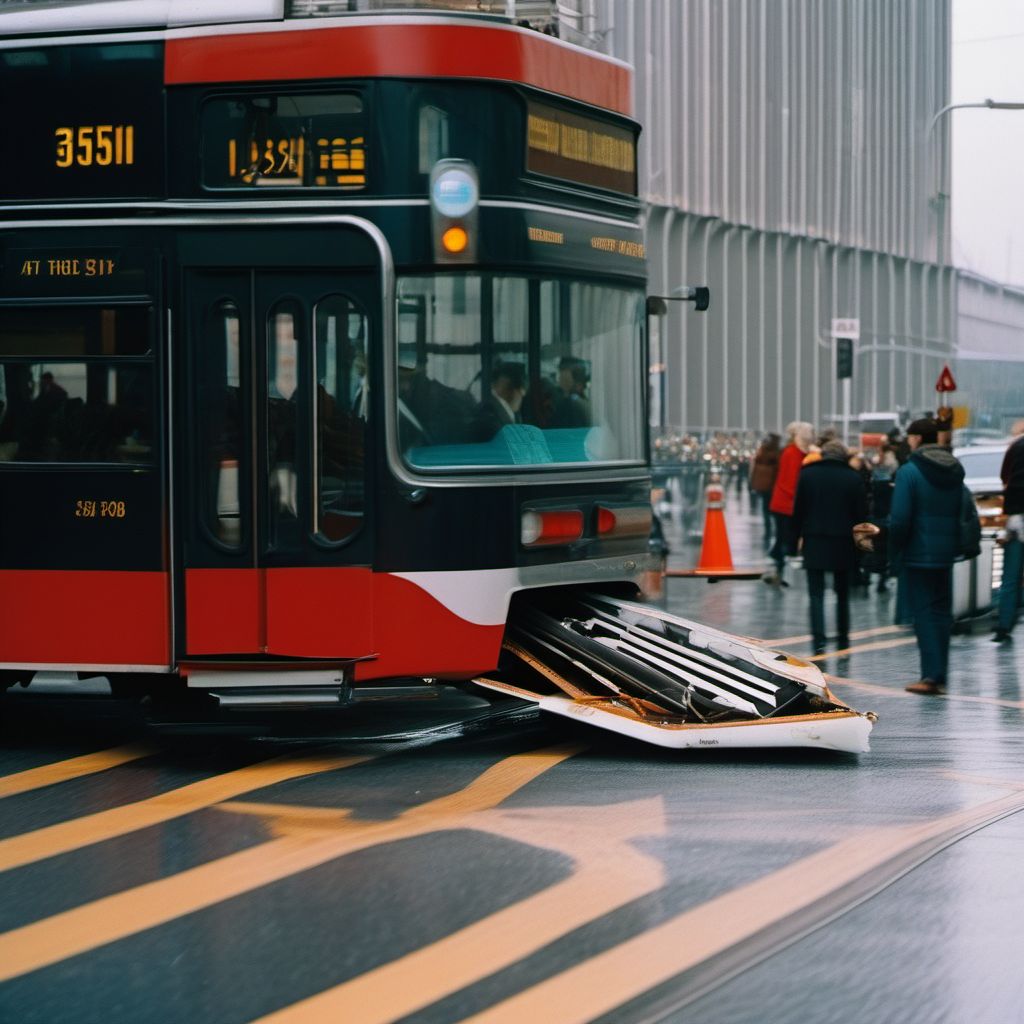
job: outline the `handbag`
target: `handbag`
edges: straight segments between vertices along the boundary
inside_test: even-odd
[[[968,560],[977,557],[981,551],[981,526],[974,497],[966,486],[962,486],[961,501],[959,520],[958,547],[957,560]]]

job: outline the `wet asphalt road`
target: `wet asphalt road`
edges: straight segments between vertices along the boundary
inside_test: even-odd
[[[951,691],[943,698],[914,698],[901,688],[917,676],[916,647],[891,621],[892,596],[871,593],[854,599],[852,651],[823,661],[840,698],[879,714],[870,754],[663,752],[510,709],[497,714],[482,700],[450,691],[420,702],[370,705],[340,717],[252,723],[234,732],[154,729],[136,704],[35,686],[6,700],[0,722],[0,1022],[205,1022],[540,1021],[833,1022],[1024,1021],[1024,975],[1018,966],[1024,930],[1024,742],[1022,738],[1024,645],[992,645],[985,621],[953,640]],[[779,641],[796,654],[810,653],[803,579],[797,570],[787,591],[752,583],[669,582],[668,608],[726,629]],[[761,558],[760,526],[734,491],[727,511],[737,563]],[[674,564],[691,564],[696,556],[679,521],[668,524]]]

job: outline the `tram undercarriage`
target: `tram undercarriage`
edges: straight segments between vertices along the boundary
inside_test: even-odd
[[[834,696],[817,666],[746,638],[719,631],[649,606],[585,588],[562,587],[521,593],[512,602],[497,669],[457,685],[488,700],[492,708],[473,708],[470,725],[515,718],[530,706],[636,740],[671,749],[810,748],[851,753],[867,752],[875,715],[850,709]],[[445,680],[397,679],[363,686],[353,683],[352,666],[310,667],[263,662],[188,675],[186,687],[179,675],[109,674],[110,690],[116,698],[149,698],[155,725],[237,724],[253,713],[300,711],[341,711],[375,702],[383,717],[377,724],[388,732],[386,705],[443,695]],[[33,674],[9,672],[0,683],[28,685]],[[346,732],[339,718],[328,729]],[[401,736],[416,734],[403,726]],[[98,673],[78,673],[83,680]]]

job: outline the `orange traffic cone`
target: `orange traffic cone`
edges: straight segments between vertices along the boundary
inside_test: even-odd
[[[702,545],[697,569],[701,571],[733,571],[733,565],[724,514],[724,490],[720,482],[715,477],[705,490],[706,506]]]
[[[718,476],[714,475],[705,492],[706,507],[702,546],[698,565],[692,569],[669,569],[663,574],[667,577],[702,577],[713,583],[722,578],[739,579],[759,579],[763,574],[763,569],[736,569],[733,565],[724,515],[724,489]]]

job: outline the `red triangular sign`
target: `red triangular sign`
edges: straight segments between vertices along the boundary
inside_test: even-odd
[[[957,385],[947,364],[940,374],[937,382],[935,388],[937,392],[951,392],[957,390]]]

